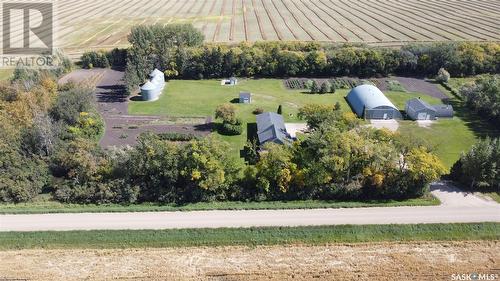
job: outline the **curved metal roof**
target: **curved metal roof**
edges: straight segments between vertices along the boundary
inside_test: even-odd
[[[363,116],[364,110],[369,109],[384,107],[389,107],[398,110],[394,105],[377,87],[370,85],[361,85],[351,90],[349,94],[347,95],[347,99],[351,106],[358,116]]]

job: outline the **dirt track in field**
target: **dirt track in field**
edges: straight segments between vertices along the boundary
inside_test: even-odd
[[[221,280],[385,280],[451,280],[451,274],[466,274],[474,272],[488,274],[500,274],[500,241],[480,241],[478,242],[439,242],[344,244],[325,246],[274,246],[199,248],[143,249],[97,250],[28,250],[0,252],[0,278],[24,278],[28,280]]]

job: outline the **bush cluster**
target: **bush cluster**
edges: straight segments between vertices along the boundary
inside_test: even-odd
[[[171,141],[176,142],[183,142],[200,139],[200,137],[196,135],[192,134],[187,134],[172,132],[168,132],[166,133],[162,133],[158,134],[159,138],[163,140]]]
[[[91,69],[95,67],[100,68],[107,68],[112,67],[117,68],[121,68],[125,66],[127,54],[127,49],[120,49],[116,48],[110,51],[89,51],[84,53],[81,58],[81,63],[82,67],[87,69]]]
[[[363,77],[386,76],[390,74],[407,75],[426,75],[433,76],[442,68],[447,68],[452,76],[474,75],[481,73],[498,73],[500,69],[498,43],[473,43],[469,42],[418,44],[407,45],[399,49],[370,47],[360,44],[329,44],[290,42],[260,42],[252,44],[242,43],[237,45],[203,44],[203,34],[189,25],[155,26],[134,27],[130,36],[131,47],[128,51],[127,64],[127,79],[129,91],[133,90],[146,79],[146,75],[155,67],[166,70],[179,78],[188,79],[218,78],[231,76],[248,77],[292,77],[297,76],[310,77],[355,76]]]
[[[500,76],[496,75],[487,75],[487,76],[479,78],[473,83],[464,85],[459,91],[459,95],[465,101],[467,106],[491,122],[490,123],[495,125],[500,128]]]
[[[451,173],[451,177],[456,181],[461,183],[472,190],[483,191],[493,191],[500,192],[500,138],[492,139],[488,138],[479,141],[467,152],[463,154],[453,167]]]

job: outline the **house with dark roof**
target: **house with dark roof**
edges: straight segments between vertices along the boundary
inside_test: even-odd
[[[419,98],[415,98],[410,100],[406,103],[405,110],[408,117],[413,120],[435,120],[438,118],[449,118],[453,117],[453,107],[450,105],[446,105],[442,104],[433,106]]]
[[[287,133],[283,116],[276,113],[270,112],[266,112],[256,116],[257,122],[257,132],[260,145],[271,142],[279,144],[291,144],[292,139],[288,133]]]
[[[358,117],[368,119],[381,119],[385,120],[390,119],[401,119],[402,117],[400,112],[396,107],[378,88],[372,85],[361,85],[351,90],[346,98],[353,111],[357,114]]]
[[[252,97],[251,93],[247,92],[240,92],[239,97],[239,103],[244,104],[250,104],[252,101]]]

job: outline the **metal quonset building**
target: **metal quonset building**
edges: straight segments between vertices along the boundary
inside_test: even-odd
[[[351,90],[346,99],[354,112],[361,118],[370,119],[402,119],[402,116],[400,112],[394,105],[377,87],[370,85],[361,85]]]

